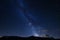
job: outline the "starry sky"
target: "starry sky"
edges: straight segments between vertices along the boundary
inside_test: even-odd
[[[39,35],[48,34],[56,38],[60,38],[60,10],[59,6],[60,8],[59,1],[57,0],[0,0],[0,36],[29,36],[34,35],[32,34]]]

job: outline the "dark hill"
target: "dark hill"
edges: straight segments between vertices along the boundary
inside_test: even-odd
[[[24,37],[12,36],[5,36],[1,38],[0,39],[1,40],[60,40],[60,39],[49,38],[43,37],[36,37],[32,36],[28,37]]]

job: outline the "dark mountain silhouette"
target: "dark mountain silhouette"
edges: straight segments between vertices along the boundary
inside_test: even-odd
[[[60,40],[60,39],[49,38],[43,37],[36,37],[32,36],[28,37],[24,37],[12,36],[3,36],[5,37],[1,37],[0,40]]]

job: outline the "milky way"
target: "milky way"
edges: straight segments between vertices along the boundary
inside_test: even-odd
[[[29,29],[28,27],[30,26],[31,29],[29,31],[33,31],[30,34],[35,36],[40,36],[37,34],[37,30],[36,29],[34,29],[35,27],[33,27],[34,25],[31,25],[32,24],[36,21],[37,21],[36,18],[34,16],[32,16],[32,12],[31,13],[30,12],[26,10],[26,8],[24,7],[24,5],[27,5],[27,4],[23,4],[23,2],[24,0],[19,0],[20,4],[19,4],[22,9],[19,8],[19,11],[20,11],[20,16],[24,19],[23,21],[26,20],[25,25],[28,22],[27,26],[28,25],[27,28]],[[27,31],[27,33],[29,32]],[[32,23],[30,24],[30,23]],[[23,5],[23,6],[22,6]],[[26,6],[27,7],[27,6]],[[29,24],[30,24],[30,25]]]

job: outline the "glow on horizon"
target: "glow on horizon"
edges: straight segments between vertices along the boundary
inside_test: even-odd
[[[38,37],[40,36],[36,33],[35,33],[32,35]]]
[[[32,35],[38,37],[39,37],[39,35],[36,31],[34,27],[32,25]]]

